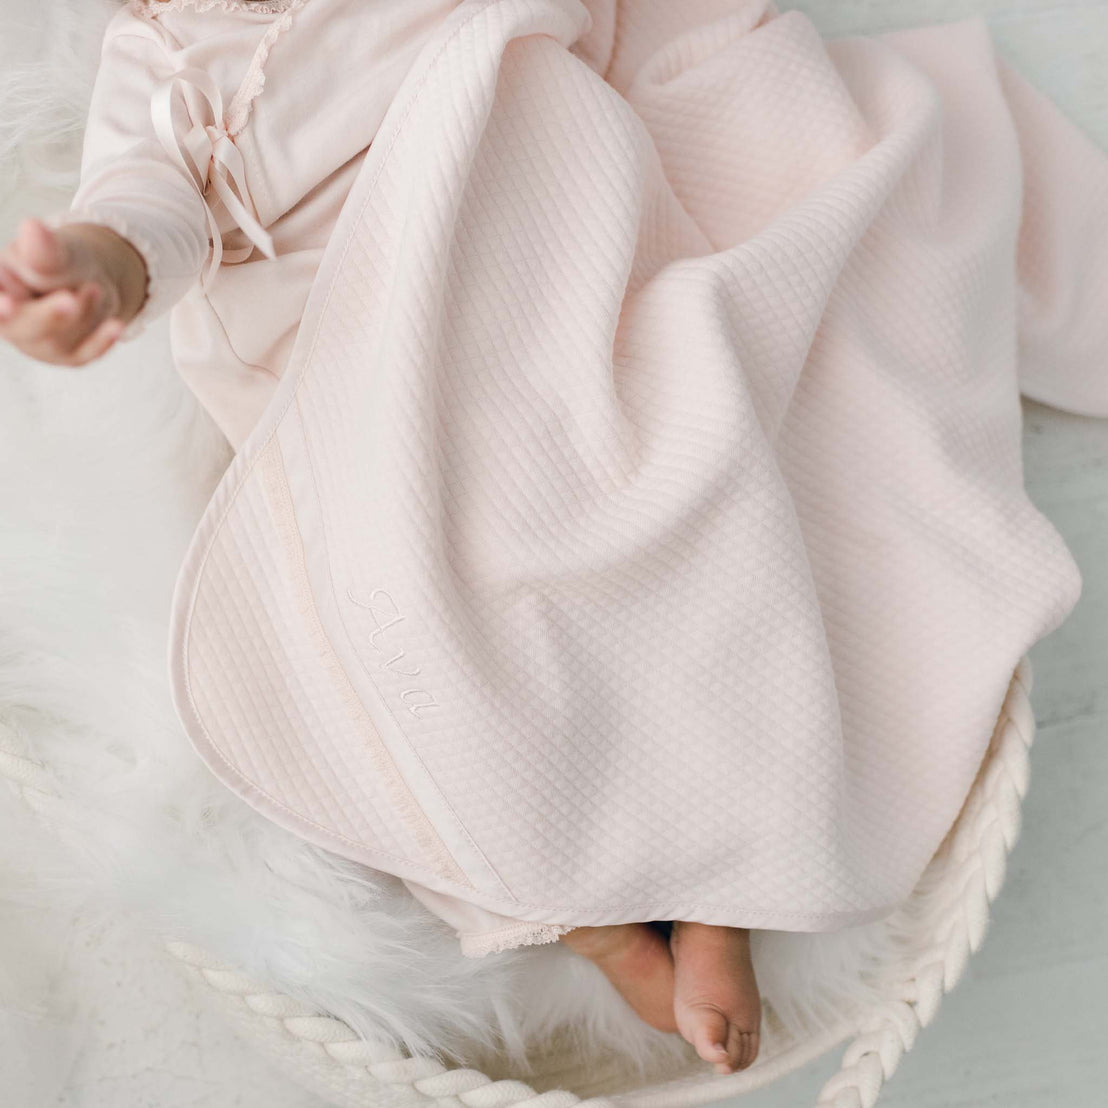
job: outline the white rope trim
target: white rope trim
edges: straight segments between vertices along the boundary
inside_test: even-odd
[[[333,1061],[345,1067],[359,1067],[371,1079],[384,1085],[407,1086],[431,1100],[454,1096],[469,1108],[567,1108],[584,1103],[597,1108],[611,1105],[605,1097],[582,1102],[576,1094],[560,1089],[540,1094],[526,1084],[515,1080],[494,1081],[479,1071],[466,1068],[449,1068],[430,1057],[408,1057],[387,1043],[366,1041],[358,1036],[345,1022],[282,994],[270,992],[236,970],[213,959],[207,952],[189,943],[169,942],[166,948],[213,988],[238,1000],[257,1015],[278,1021],[287,1033],[301,1041],[318,1045]]]
[[[946,870],[938,887],[948,895],[925,909],[934,916],[932,945],[914,956],[898,980],[889,985],[886,1000],[870,1009],[858,1023],[858,1034],[845,1052],[840,1069],[823,1087],[816,1108],[873,1108],[884,1085],[938,1011],[944,995],[955,987],[986,934],[990,906],[1005,882],[1007,856],[1019,836],[1021,803],[1028,787],[1030,750],[1036,725],[1030,702],[1031,668],[1025,657],[1015,671],[982,769],[945,844],[936,857]],[[429,1057],[408,1057],[388,1043],[365,1041],[344,1021],[261,985],[191,944],[170,940],[166,949],[213,989],[240,1002],[257,1018],[277,1022],[292,1038],[315,1045],[347,1074],[361,1070],[372,1083],[410,1088],[431,1101],[454,1097],[466,1108],[614,1108],[614,1101],[603,1096],[582,1100],[568,1089],[539,1093],[521,1081],[493,1079],[471,1068],[449,1068]],[[47,768],[14,752],[15,742],[4,742],[10,730],[0,719],[0,775],[7,777],[34,809],[45,815],[60,799]]]
[[[840,1069],[822,1088],[816,1108],[874,1108],[883,1086],[915,1042],[918,1032],[934,1019],[944,995],[957,985],[972,954],[979,949],[987,929],[990,905],[1005,882],[1007,856],[1017,841],[1020,829],[1020,806],[1029,782],[1029,750],[1035,735],[1035,718],[1030,704],[1031,668],[1025,657],[1017,668],[1004,703],[983,772],[978,777],[947,844],[949,870],[940,887],[949,890],[946,900],[935,907],[934,945],[915,956],[899,986],[890,987],[890,999],[870,1010],[861,1024],[860,1032],[845,1052]]]

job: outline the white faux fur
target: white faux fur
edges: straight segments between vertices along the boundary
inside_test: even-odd
[[[455,938],[392,878],[338,859],[267,822],[222,788],[195,757],[173,713],[164,669],[168,606],[173,580],[192,528],[229,457],[229,449],[171,369],[163,326],[79,372],[37,366],[0,347],[0,724],[0,745],[15,734],[27,753],[52,766],[71,801],[59,848],[14,799],[0,790],[0,884],[7,898],[42,904],[67,923],[125,911],[158,933],[195,942],[254,976],[340,1016],[366,1035],[385,1036],[411,1050],[525,1076],[527,1055],[555,1036],[587,1052],[621,1059],[646,1077],[691,1056],[681,1039],[640,1023],[595,968],[556,943],[471,961],[459,955]],[[116,5],[98,0],[0,0],[0,198],[15,197],[0,217],[0,239],[45,186],[74,185],[80,124],[96,60],[100,26]],[[790,1030],[823,1023],[872,996],[865,975],[890,956],[895,940],[881,924],[825,935],[759,933],[754,953],[764,996]]]

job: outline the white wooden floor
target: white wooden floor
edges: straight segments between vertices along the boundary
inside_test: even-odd
[[[1024,826],[986,943],[934,1024],[925,1031],[880,1100],[888,1108],[1055,1108],[1106,1108],[1108,1101],[1108,424],[1026,405],[1026,476],[1032,497],[1067,539],[1085,576],[1085,594],[1068,623],[1034,649],[1036,711],[1040,724]],[[25,1108],[327,1108],[321,1101],[292,1087],[215,1019],[204,1019],[175,968],[152,949],[144,958],[123,931],[84,938],[60,937],[68,988],[56,1011],[6,1009],[0,1017],[0,1103]],[[987,14],[1003,52],[1108,150],[1108,0],[782,0],[781,6],[805,9],[828,34],[856,33]],[[741,1099],[742,1108],[808,1108],[838,1061],[837,1052],[771,1088]],[[5,985],[34,968],[38,945],[54,960],[58,938],[34,932],[33,921],[0,918],[0,948],[24,951],[26,967],[7,965]]]

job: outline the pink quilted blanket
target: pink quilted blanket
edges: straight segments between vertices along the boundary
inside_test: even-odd
[[[514,919],[569,926],[673,918],[761,928],[818,931],[878,917],[906,897],[960,810],[1020,655],[1067,616],[1080,590],[1074,562],[1022,489],[1019,393],[1101,416],[1108,413],[1108,162],[1051,106],[997,61],[982,22],[825,45],[805,18],[748,0],[462,0],[417,59],[370,149],[326,253],[279,393],[223,478],[194,538],[176,593],[170,660],[178,710],[200,754],[229,787],[276,821],[341,854]]]

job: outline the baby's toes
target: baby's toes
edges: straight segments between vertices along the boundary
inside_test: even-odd
[[[708,1062],[717,1063],[717,1069],[730,1063],[729,1034],[731,1027],[725,1014],[713,1004],[688,1004],[677,1012],[677,1021],[683,1035],[694,1047],[701,1058]]]
[[[717,1073],[724,1074],[747,1068],[756,1058],[759,1047],[759,1031],[745,1029],[731,1020],[716,1005],[686,1005],[681,1012],[679,1022],[684,1036],[694,1047],[701,1058],[713,1064]]]
[[[761,1004],[751,958],[748,930],[676,921],[671,940],[675,972],[674,1014],[679,1030],[704,1060],[715,1064],[718,1073],[749,1067],[758,1053]]]
[[[742,1070],[750,1066],[757,1057],[760,1041],[760,1035],[758,1030],[744,1030],[736,1024],[730,1024],[727,1045],[727,1055],[730,1066],[733,1070]],[[721,1071],[717,1065],[717,1072]]]

